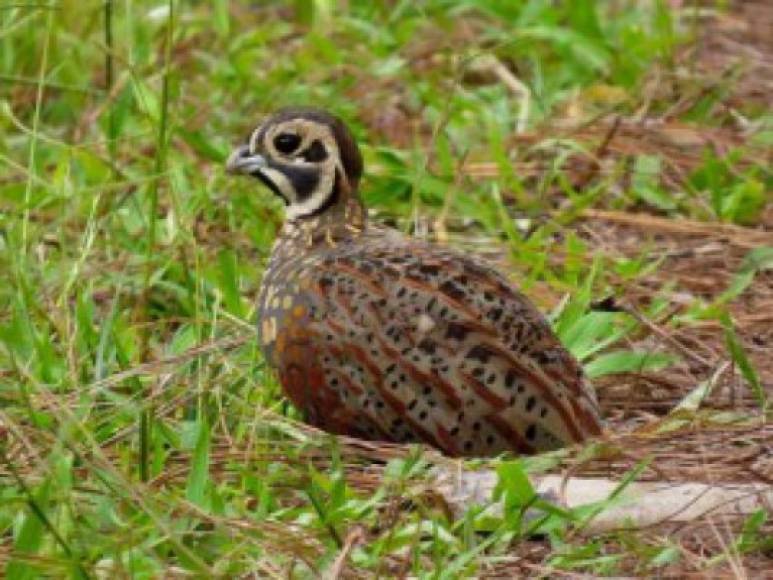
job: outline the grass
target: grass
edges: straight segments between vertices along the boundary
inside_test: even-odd
[[[474,508],[456,521],[431,496],[433,455],[418,447],[364,446],[313,432],[301,424],[256,350],[252,326],[261,273],[282,215],[269,193],[223,176],[223,159],[264,113],[286,103],[314,103],[347,118],[362,143],[368,169],[362,192],[379,219],[408,231],[481,252],[502,266],[546,312],[562,338],[597,380],[603,405],[612,425],[628,432],[648,414],[699,431],[716,423],[744,425],[771,417],[770,320],[763,315],[771,301],[771,110],[748,90],[747,64],[707,61],[698,47],[718,34],[711,23],[726,16],[722,3],[675,8],[662,1],[591,2],[501,1],[343,2],[336,1],[168,3],[51,1],[0,4],[0,267],[0,531],[0,557],[8,578],[119,576],[401,576],[454,577],[491,573],[549,574],[554,570],[610,574],[754,569],[770,550],[769,514],[760,511],[729,531],[723,547],[696,549],[689,540],[633,531],[583,539],[574,531],[585,516],[537,501],[545,516],[534,522],[523,516],[535,500],[526,474],[560,465],[578,453],[519,461],[495,461],[506,512],[497,518]],[[647,379],[674,386],[675,405],[725,362],[731,361],[732,401],[712,396],[674,420],[657,405]],[[637,460],[629,473],[639,477],[651,464]],[[514,92],[512,78],[529,90]],[[583,456],[599,457],[593,445]]]

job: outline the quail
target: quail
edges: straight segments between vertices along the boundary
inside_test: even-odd
[[[277,373],[286,396],[301,410],[308,422],[328,432],[372,440],[427,443],[452,456],[491,456],[506,452],[529,454],[577,443],[601,433],[602,424],[595,394],[580,365],[556,338],[544,316],[506,278],[483,260],[447,247],[415,239],[370,221],[358,191],[363,169],[362,156],[349,129],[338,117],[316,108],[285,108],[266,118],[227,159],[227,172],[255,177],[285,203],[285,221],[272,250],[259,293],[258,335],[264,356]]]

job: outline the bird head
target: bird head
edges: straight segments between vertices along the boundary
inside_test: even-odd
[[[237,147],[228,158],[226,168],[229,173],[250,175],[258,179],[285,202],[287,219],[296,220],[317,216],[338,205],[347,198],[355,197],[363,167],[361,154],[351,133],[339,118],[322,110],[311,108],[286,108],[278,111],[261,122],[250,135],[245,143]]]

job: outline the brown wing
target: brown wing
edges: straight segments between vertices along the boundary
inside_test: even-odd
[[[293,401],[310,412],[310,421],[332,431],[376,439],[427,442],[452,455],[491,455],[507,450],[526,453],[559,447],[601,433],[601,424],[593,392],[576,361],[558,342],[542,315],[496,271],[452,250],[413,241],[409,244],[373,237],[370,241],[336,248],[302,273],[299,300],[305,310],[292,333],[285,323],[284,353],[276,357],[282,383]]]

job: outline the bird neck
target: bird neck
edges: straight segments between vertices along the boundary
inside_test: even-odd
[[[286,221],[282,229],[281,238],[301,238],[309,247],[321,244],[326,244],[333,247],[340,241],[356,237],[364,231],[367,225],[367,212],[356,190],[347,191],[341,189],[333,192],[324,206],[320,207],[320,211],[308,216],[302,216]]]

